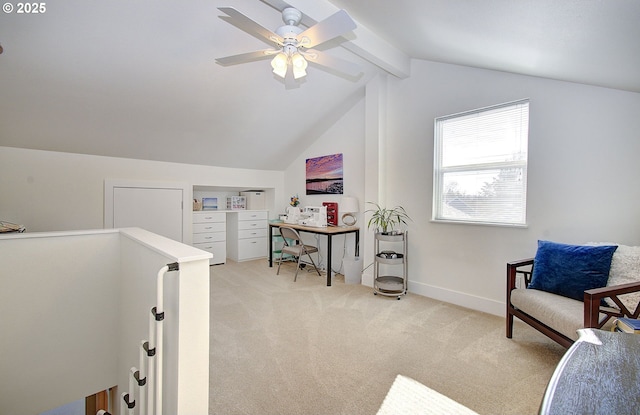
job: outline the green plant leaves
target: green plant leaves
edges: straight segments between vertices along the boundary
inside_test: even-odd
[[[402,206],[397,206],[392,209],[382,207],[376,203],[372,202],[366,202],[373,205],[377,208],[367,210],[364,212],[373,212],[367,226],[369,229],[373,226],[382,233],[386,233],[392,231],[398,225],[407,223],[406,221],[411,219]]]

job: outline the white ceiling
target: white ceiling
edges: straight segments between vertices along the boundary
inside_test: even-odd
[[[365,1],[331,0],[338,7],[347,8],[350,14],[362,24],[375,29],[377,33],[413,58],[471,66],[602,86],[640,92],[640,2],[636,0],[423,0],[371,0]]]
[[[46,3],[46,13],[39,15],[0,14],[0,43],[5,51],[0,57],[0,145],[5,146],[208,165],[279,170],[286,167],[287,160],[299,154],[363,95],[366,82],[382,70],[406,78],[410,57],[532,75],[640,92],[640,1],[634,0],[366,0],[186,0],[113,0],[105,1],[67,0]],[[278,9],[287,4],[299,7],[309,25],[343,7],[360,25],[347,41],[330,43],[326,53],[360,64],[364,74],[358,79],[348,79],[313,66],[299,87],[289,88],[271,73],[268,59],[225,68],[215,63],[214,58],[264,49],[267,45],[219,18],[217,7],[231,6],[272,30],[283,24]]]

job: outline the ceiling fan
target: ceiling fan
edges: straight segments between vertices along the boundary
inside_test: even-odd
[[[273,46],[273,48],[215,59],[221,65],[226,66],[244,63],[268,58],[274,56],[271,62],[273,73],[285,79],[290,65],[294,79],[298,79],[306,76],[306,70],[309,62],[332,69],[356,78],[361,72],[358,65],[329,55],[312,48],[356,29],[356,24],[343,9],[305,30],[298,26],[302,18],[302,13],[294,8],[285,8],[282,12],[282,18],[285,24],[274,31],[265,28],[248,17],[231,7],[222,7],[218,9],[228,15],[219,17],[246,32]]]

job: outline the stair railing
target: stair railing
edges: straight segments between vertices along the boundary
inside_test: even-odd
[[[121,394],[120,409],[120,414],[134,415],[134,411],[137,405],[139,415],[147,415],[162,415],[163,393],[162,387],[163,383],[163,350],[162,346],[164,313],[164,277],[168,271],[179,271],[179,263],[173,263],[164,266],[158,271],[156,285],[156,306],[151,308],[149,319],[149,340],[142,340],[140,344],[139,359],[140,370],[134,366],[130,368],[128,391]],[[96,415],[112,415],[104,410],[99,410]],[[135,401],[138,395],[138,402]]]

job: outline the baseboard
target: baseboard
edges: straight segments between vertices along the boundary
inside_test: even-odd
[[[504,316],[506,308],[505,303],[456,291],[447,289],[409,280],[409,292],[445,302],[461,306],[467,308],[499,316]]]
[[[447,289],[409,280],[408,285],[408,292],[420,295],[437,300],[453,304],[494,315],[501,316],[505,315],[506,306],[505,303],[456,291]],[[365,272],[362,275],[362,284],[373,288],[373,276]]]

